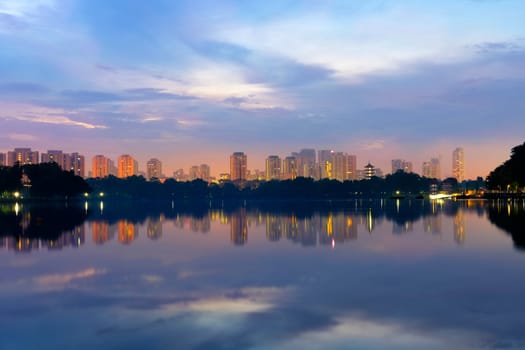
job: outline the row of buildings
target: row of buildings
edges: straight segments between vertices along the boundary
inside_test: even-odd
[[[293,179],[299,176],[317,179],[334,179],[339,181],[365,179],[374,176],[382,177],[383,173],[381,169],[374,167],[370,162],[362,169],[358,169],[356,156],[341,152],[336,152],[332,150],[319,150],[316,155],[315,149],[303,149],[298,152],[294,152],[289,156],[282,158],[276,155],[271,155],[266,158],[264,172],[250,173],[247,166],[247,155],[242,152],[235,152],[230,157],[230,174],[221,174],[221,178],[229,177],[232,181],[255,180],[278,180]],[[456,148],[452,155],[452,175],[460,182],[465,180],[464,153],[463,148]],[[442,179],[440,158],[433,158],[428,161],[423,162],[421,174],[423,177]],[[399,171],[410,173],[414,172],[412,162],[401,159],[393,159],[392,164],[392,173]]]
[[[53,162],[57,163],[64,170],[72,171],[79,176],[85,177],[85,157],[77,152],[69,153],[65,153],[60,150],[48,150],[47,153],[41,153],[31,150],[31,148],[16,148],[12,151],[8,151],[7,154],[0,153],[0,165],[13,166],[16,164],[24,165],[29,164],[33,164]]]
[[[277,155],[271,155],[266,158],[264,171],[254,170],[248,170],[248,156],[242,152],[235,152],[229,157],[230,172],[219,176],[219,180],[245,181],[250,180],[279,180],[294,179],[298,177],[305,177],[317,179],[355,180],[377,176],[383,176],[381,169],[375,167],[369,163],[362,169],[357,169],[357,159],[355,155],[329,150],[302,149],[298,152],[293,152],[288,156],[282,158]],[[97,155],[92,158],[92,166],[87,177],[102,178],[111,175],[123,178],[136,175],[142,175],[149,180],[165,178],[162,169],[162,163],[159,159],[153,158],[147,161],[145,172],[139,172],[138,161],[131,156],[126,154],[118,157],[117,162],[103,155]],[[29,148],[16,148],[6,154],[0,152],[0,165],[12,166],[16,164],[36,164],[40,162],[54,162],[58,164],[65,170],[72,171],[77,175],[85,177],[85,157],[77,152],[71,153],[66,153],[60,150],[49,150],[45,153],[40,153]],[[189,181],[197,179],[202,179],[206,181],[215,181],[208,164],[190,166],[188,173],[181,169],[176,170],[173,174],[173,178],[178,181]],[[456,148],[452,155],[452,175],[460,182],[465,180],[464,153],[462,148]],[[433,158],[428,161],[423,162],[421,176],[442,179],[440,158]],[[392,164],[392,174],[398,171],[413,172],[413,163],[402,159],[393,159]]]
[[[327,178],[342,181],[359,179],[361,174],[357,167],[356,156],[341,152],[336,152],[332,150],[319,150],[316,157],[315,149],[303,149],[298,152],[294,152],[289,156],[282,158],[276,155],[271,155],[266,158],[265,163],[265,169],[263,173],[256,172],[257,179],[248,171],[247,164],[247,155],[242,152],[235,152],[230,157],[230,179],[233,181],[256,180],[281,180],[294,179],[297,177],[308,177],[318,179],[322,179]]]

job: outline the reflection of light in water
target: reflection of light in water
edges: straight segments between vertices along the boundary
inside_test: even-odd
[[[19,203],[17,201],[15,204],[15,209],[14,207],[15,211],[15,215],[18,216],[20,209]]]
[[[400,200],[398,199],[396,199],[396,209],[397,213],[399,213],[400,205]]]
[[[86,213],[88,210],[88,203],[89,202],[85,201],[84,206]]]
[[[368,231],[371,233],[373,229],[374,224],[373,219],[372,210],[371,207],[367,213],[366,222]]]
[[[327,235],[329,235],[329,236],[333,234],[333,218],[332,213],[329,213],[329,215],[327,219],[326,228]]]
[[[103,214],[104,205],[103,201],[100,201],[100,213]]]
[[[332,249],[335,248],[335,239],[332,239]]]
[[[509,202],[507,205],[507,212],[508,216],[511,216],[511,207]]]

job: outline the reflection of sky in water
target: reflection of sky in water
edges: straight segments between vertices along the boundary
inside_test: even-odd
[[[515,249],[511,237],[490,223],[483,203],[451,207],[447,203],[418,215],[405,204],[391,206],[391,210],[366,204],[339,209],[301,212],[239,208],[198,212],[160,212],[142,218],[111,216],[110,204],[106,203],[103,215],[95,213],[77,228],[64,230],[71,236],[52,240],[34,239],[30,251],[17,253],[13,237],[4,237],[0,254],[0,295],[3,301],[0,311],[0,348],[151,349],[306,349],[432,349],[525,348],[525,306],[521,299],[525,292],[523,253]],[[22,222],[29,231],[32,222],[26,217]],[[507,213],[507,206],[499,211]]]

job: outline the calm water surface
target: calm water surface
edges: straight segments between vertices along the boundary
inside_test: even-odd
[[[126,203],[112,202],[40,207],[6,204],[0,207],[0,349],[396,349],[525,349],[525,214],[523,202],[485,202],[366,201],[289,203]]]

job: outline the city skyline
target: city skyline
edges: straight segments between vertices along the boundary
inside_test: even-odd
[[[16,147],[79,151],[88,159],[101,154],[116,161],[121,154],[130,154],[142,165],[153,157],[161,160],[166,174],[198,164],[208,164],[216,175],[230,170],[226,156],[240,149],[250,157],[250,168],[263,170],[267,155],[279,155],[283,161],[290,151],[310,147],[319,150],[333,150],[357,156],[357,169],[369,162],[387,172],[393,159],[409,160],[417,173],[422,163],[432,158],[441,159],[441,177],[453,176],[447,165],[452,163],[451,151],[460,144],[465,152],[465,178],[483,177],[508,158],[510,148],[523,142],[525,74],[521,66],[525,58],[525,28],[521,14],[525,12],[525,3],[518,0],[492,1],[454,0],[431,2],[376,0],[367,1],[293,2],[180,1],[128,2],[21,0],[0,3],[0,153]]]
[[[451,177],[455,178],[459,181],[472,180],[479,177],[465,178],[465,163],[463,147],[456,147],[452,152],[452,161],[451,168],[442,173],[441,162],[441,156],[422,163],[421,171],[415,170],[411,161],[397,158],[391,160],[391,172],[372,164],[369,160],[366,165],[359,166],[355,155],[333,150],[317,150],[310,148],[302,149],[298,152],[290,151],[289,155],[282,158],[278,155],[268,155],[262,168],[254,167],[248,167],[248,155],[243,152],[233,152],[229,157],[229,173],[212,171],[209,164],[203,163],[186,167],[187,171],[182,168],[177,168],[173,171],[169,170],[163,172],[163,161],[156,158],[151,158],[141,167],[141,163],[131,155],[125,154],[118,156],[116,163],[109,157],[99,154],[92,157],[90,170],[86,171],[85,156],[79,152],[67,153],[61,150],[50,150],[43,152],[26,147],[12,149],[4,153],[0,152],[0,165],[12,166],[16,163],[24,165],[51,162],[57,163],[62,169],[74,171],[75,174],[87,178],[102,178],[111,175],[121,178],[138,175],[150,179],[173,178],[178,181],[189,181],[197,179],[202,179],[209,182],[216,180],[279,180],[294,179],[298,177],[310,177],[316,179],[328,178],[341,181],[350,180],[357,180],[374,176],[381,177],[399,171],[418,174],[424,177],[443,179]]]

